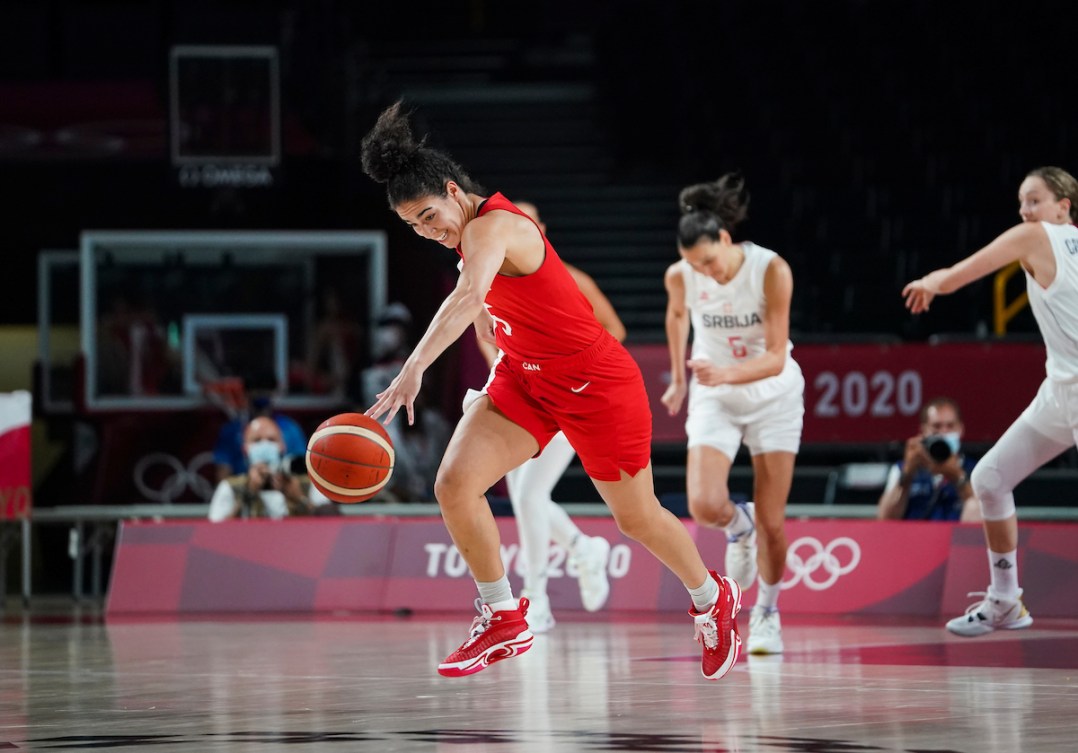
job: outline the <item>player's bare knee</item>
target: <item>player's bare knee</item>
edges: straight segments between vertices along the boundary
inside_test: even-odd
[[[614,519],[620,532],[626,536],[638,542],[643,541],[656,527],[650,517],[636,512],[628,513],[620,513],[614,512]]]
[[[451,464],[447,465],[443,464],[439,469],[434,484],[434,494],[440,504],[449,504],[463,500],[469,500],[478,496],[483,492],[477,490],[473,477]]]
[[[698,494],[692,493],[688,494],[687,503],[688,511],[694,522],[707,527],[720,527],[729,524],[736,512],[736,508],[732,504],[727,490],[721,489]]]
[[[783,520],[773,520],[763,519],[758,516],[755,522],[757,534],[757,539],[762,546],[767,545],[774,549],[782,548],[785,549],[786,545],[785,529]]]

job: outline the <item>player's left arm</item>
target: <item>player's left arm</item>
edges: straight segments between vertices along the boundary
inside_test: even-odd
[[[717,367],[705,361],[693,367],[699,381],[707,385],[748,383],[778,375],[785,366],[789,336],[789,326],[793,284],[792,272],[787,262],[777,255],[769,264],[764,277],[764,293],[765,303],[764,324],[766,349],[764,353],[729,366]]]

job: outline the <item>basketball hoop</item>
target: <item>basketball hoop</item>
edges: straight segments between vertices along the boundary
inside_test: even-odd
[[[231,418],[237,417],[245,406],[247,401],[243,379],[239,377],[224,377],[216,379],[207,379],[202,383],[203,393],[210,402],[220,408]]]

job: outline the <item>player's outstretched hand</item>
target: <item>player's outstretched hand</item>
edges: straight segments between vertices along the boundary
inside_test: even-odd
[[[414,425],[414,402],[422,385],[422,371],[411,367],[406,363],[402,370],[394,379],[386,390],[377,394],[377,401],[364,414],[376,420],[384,414],[385,418],[383,424],[388,426],[402,406],[406,409],[409,425]]]
[[[915,314],[928,311],[933,298],[940,292],[939,283],[942,281],[938,278],[944,270],[938,270],[928,275],[909,283],[904,287],[902,292],[906,308]]]

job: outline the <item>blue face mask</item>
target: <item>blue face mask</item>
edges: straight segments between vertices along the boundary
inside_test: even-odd
[[[259,440],[245,446],[248,458],[250,464],[266,464],[272,472],[278,470],[281,463],[281,451],[277,442],[273,440]]]
[[[942,437],[947,443],[953,454],[958,452],[960,448],[960,434],[956,432],[949,432],[941,435]]]

